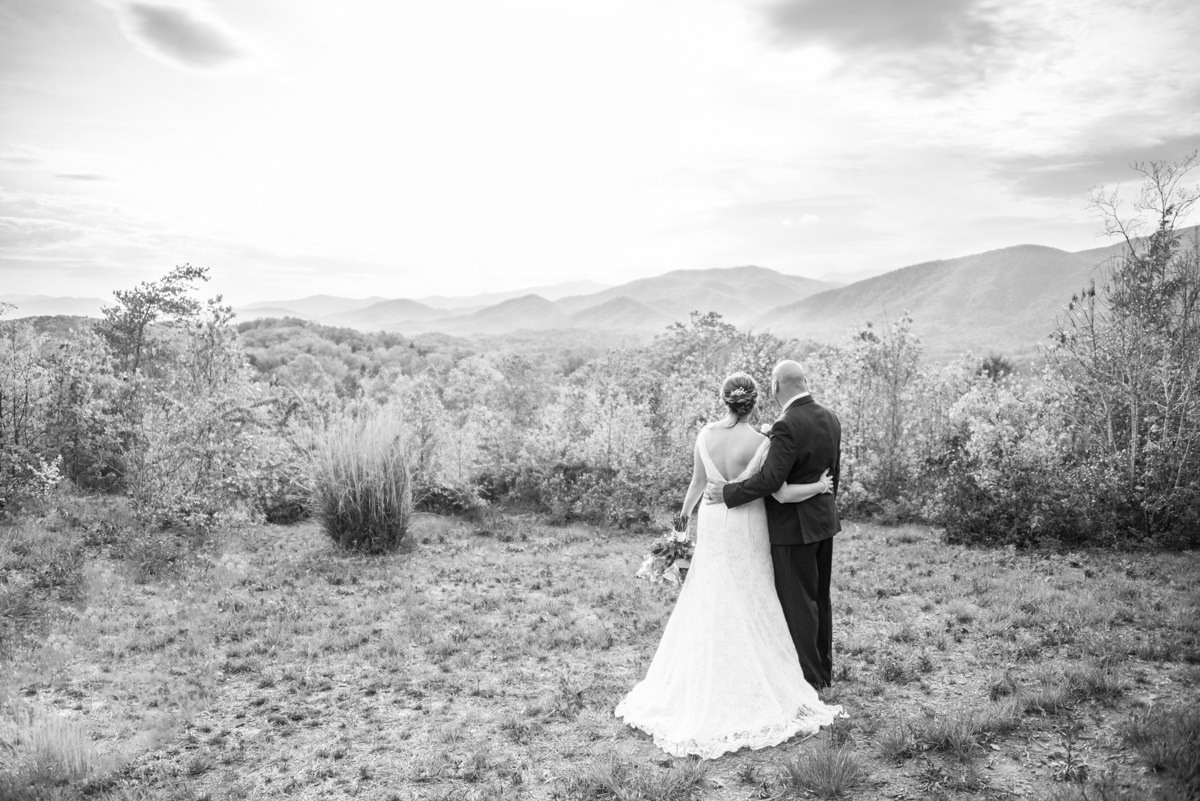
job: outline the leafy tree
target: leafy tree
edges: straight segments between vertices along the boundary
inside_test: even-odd
[[[113,291],[117,304],[102,308],[104,320],[99,329],[108,342],[122,370],[136,376],[149,358],[154,355],[162,340],[153,335],[154,325],[178,326],[197,317],[203,308],[202,303],[189,295],[195,282],[208,280],[207,268],[197,268],[186,264],[174,268],[159,281],[143,282],[133,289]]]
[[[843,451],[842,480],[848,491],[844,500],[848,505],[874,511],[880,501],[895,502],[911,484],[919,454],[913,428],[920,422],[921,350],[919,339],[912,330],[912,319],[907,314],[880,330],[869,322],[843,347],[821,349],[810,360],[810,384],[821,399],[837,412],[842,424]]]
[[[1178,162],[1154,161],[1132,165],[1145,178],[1140,192],[1128,207],[1117,190],[1096,190],[1091,202],[1104,219],[1106,232],[1122,238],[1124,251],[1107,265],[1098,285],[1094,282],[1073,298],[1054,335],[1054,356],[1073,400],[1074,420],[1089,444],[1088,449],[1118,473],[1125,497],[1136,516],[1130,523],[1147,535],[1190,532],[1195,539],[1200,521],[1200,246],[1182,241],[1179,228],[1200,197],[1200,188],[1184,184],[1189,173],[1198,165],[1196,152]]]
[[[38,354],[43,341],[24,320],[15,320],[0,324],[0,498],[21,495],[34,469],[47,449],[44,409],[48,392],[46,371]]]
[[[1015,373],[1015,367],[1013,363],[1002,355],[992,353],[988,355],[981,363],[977,371],[977,375],[984,376],[993,381],[998,381]]]
[[[111,491],[118,487],[124,471],[120,433],[123,429],[118,400],[121,394],[106,343],[91,327],[68,333],[43,360],[47,375],[48,393],[44,413],[48,441],[61,457],[64,474],[81,487]]]

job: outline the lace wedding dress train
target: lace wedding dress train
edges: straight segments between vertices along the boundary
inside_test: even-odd
[[[812,734],[841,714],[840,706],[825,706],[805,679],[776,594],[764,503],[760,500],[734,509],[701,502],[696,546],[688,574],[646,676],[617,707],[614,714],[651,735],[657,747],[674,756],[694,755],[709,759],[746,747],[756,749],[777,745],[798,734]],[[761,466],[769,444],[765,442],[749,465],[734,481],[742,481]],[[708,476],[719,475],[704,442],[705,428],[697,443]]]

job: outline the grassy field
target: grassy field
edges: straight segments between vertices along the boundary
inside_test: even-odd
[[[672,759],[614,719],[611,709],[645,671],[674,600],[674,587],[648,585],[633,576],[651,534],[638,535],[586,526],[550,527],[530,518],[493,515],[473,521],[421,516],[403,552],[377,559],[343,554],[312,524],[230,531],[201,542],[128,538],[120,506],[73,499],[39,520],[0,526],[0,795],[6,799],[475,798],[647,799],[926,798],[1186,799],[1200,790],[1200,554],[1034,553],[971,550],[943,544],[928,528],[849,524],[835,548],[835,685],[826,698],[844,705],[849,717],[810,739],[706,762]]]

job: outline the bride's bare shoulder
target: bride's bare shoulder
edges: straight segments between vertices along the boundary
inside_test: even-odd
[[[756,444],[759,444],[768,438],[754,427],[747,427],[747,432],[743,434],[744,438]]]

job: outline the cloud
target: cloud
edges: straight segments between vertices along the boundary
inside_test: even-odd
[[[77,240],[84,234],[78,226],[52,219],[0,217],[0,253],[18,253],[31,248],[43,248]]]
[[[1000,32],[978,0],[866,0],[781,0],[767,9],[767,17],[782,40],[798,43],[825,40],[858,51],[887,50],[909,51],[915,48],[949,44],[968,47],[994,45]]]
[[[178,2],[171,0],[113,0],[112,4],[126,36],[145,53],[173,66],[199,72],[221,72],[248,65],[254,61],[256,47],[249,37],[226,22],[207,6],[196,2]]]
[[[78,181],[99,181],[111,179],[116,171],[113,160],[97,154],[78,151],[54,150],[19,144],[0,145],[0,170],[22,173],[40,173],[50,175],[60,179]]]
[[[997,161],[993,174],[1019,194],[1032,197],[1085,199],[1090,188],[1101,185],[1141,180],[1141,175],[1131,168],[1132,163],[1159,160],[1172,162],[1200,149],[1200,132],[1166,137],[1135,144],[1117,145],[1049,155],[1021,155]]]
[[[1003,5],[977,0],[774,0],[762,9],[772,40],[785,47],[824,44],[844,56],[851,68],[862,68],[903,78],[909,89],[935,93],[960,88],[979,81],[1012,63],[1019,51],[1044,38],[1032,23],[1022,22]]]
[[[39,164],[41,160],[34,156],[22,154],[0,154],[0,164],[11,165],[19,167],[26,167]]]

